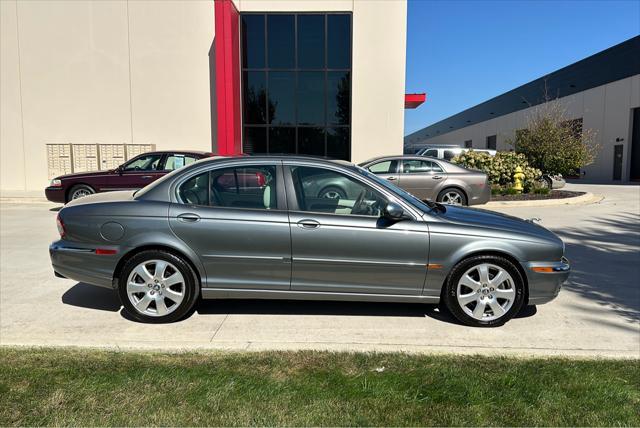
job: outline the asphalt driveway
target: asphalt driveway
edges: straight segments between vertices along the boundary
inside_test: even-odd
[[[204,301],[189,319],[169,325],[145,325],[127,319],[122,315],[116,292],[54,277],[49,263],[48,244],[57,237],[55,224],[56,206],[48,203],[2,203],[0,207],[0,344],[100,346],[130,348],[194,349],[311,349],[483,353],[625,357],[640,357],[640,186],[571,185],[571,189],[585,189],[606,197],[596,204],[496,209],[520,217],[540,217],[545,226],[557,232],[567,242],[567,255],[572,262],[573,274],[558,299],[549,304],[527,309],[503,327],[492,329],[475,329],[462,326],[432,305],[324,302],[246,301]]]

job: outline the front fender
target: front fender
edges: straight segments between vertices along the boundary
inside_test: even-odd
[[[526,240],[521,237],[511,236],[499,237],[483,236],[475,234],[455,233],[439,230],[438,225],[430,225],[430,244],[429,265],[438,267],[429,269],[427,275],[422,295],[435,297],[440,295],[443,284],[453,267],[462,260],[472,255],[482,253],[498,253],[517,259],[521,264],[543,254],[548,256],[539,260],[547,259],[551,249],[549,245],[535,240]]]

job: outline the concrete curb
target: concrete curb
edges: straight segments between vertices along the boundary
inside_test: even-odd
[[[551,199],[516,201],[491,201],[483,205],[479,205],[478,207],[484,207],[488,208],[497,207],[527,207],[550,206],[584,204],[590,204],[600,202],[604,197],[600,195],[595,195],[589,191],[584,194],[576,197]]]

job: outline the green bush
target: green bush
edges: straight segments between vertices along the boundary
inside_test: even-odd
[[[581,119],[569,120],[563,107],[556,103],[547,103],[534,110],[528,119],[527,127],[516,132],[514,140],[506,142],[516,148],[517,152],[522,153],[533,167],[539,168],[546,173],[555,174],[571,175],[581,168],[593,163],[599,150],[599,146],[595,141],[595,131],[588,129],[583,129],[583,123]]]
[[[512,185],[516,167],[520,166],[525,176],[524,182],[525,192],[541,177],[541,171],[535,168],[530,167],[524,155],[519,153],[511,152],[497,152],[495,156],[491,156],[486,153],[469,150],[453,158],[452,162],[468,168],[482,171],[486,173],[490,182],[495,185],[503,186]]]
[[[504,189],[503,195],[515,195],[519,193],[515,188],[511,187],[508,187]]]
[[[545,182],[537,181],[535,181],[530,191],[535,194],[538,194],[545,195],[549,194],[550,190]]]

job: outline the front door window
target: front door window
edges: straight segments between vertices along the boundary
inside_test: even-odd
[[[162,156],[157,154],[142,156],[126,164],[123,168],[124,171],[153,171],[157,170]]]
[[[349,215],[359,215],[379,217],[386,202],[386,198],[374,189],[353,178],[333,170],[311,167],[298,166],[291,168],[299,209],[303,211],[322,213]]]

